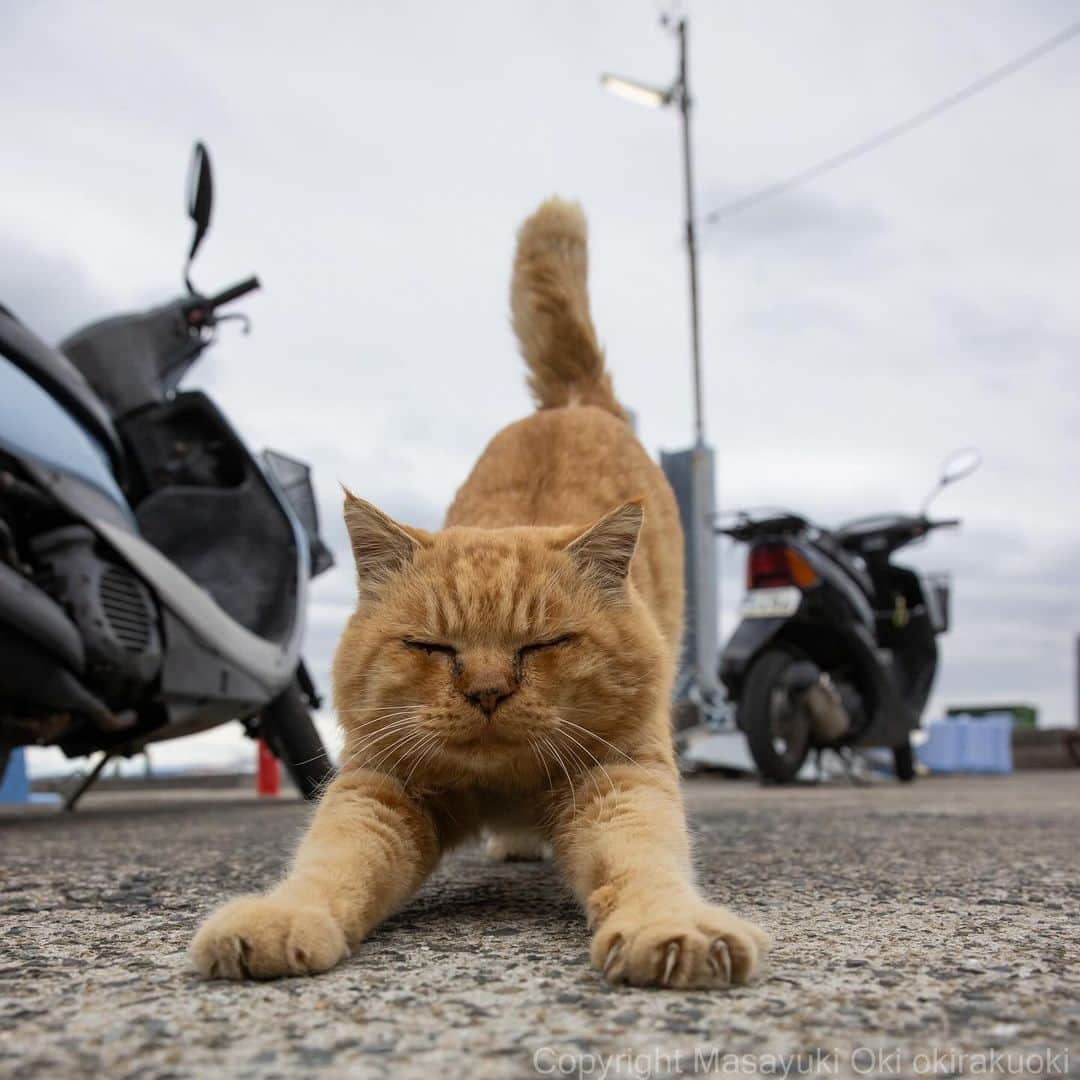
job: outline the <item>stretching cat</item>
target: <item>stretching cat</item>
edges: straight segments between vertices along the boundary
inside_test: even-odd
[[[365,501],[346,494],[345,513],[358,573],[358,606],[340,642],[334,669],[335,703],[345,739],[342,769],[324,794],[286,880],[265,896],[234,899],[211,916],[194,939],[191,956],[202,975],[232,978],[312,974],[334,966],[416,891],[446,850],[485,827],[504,856],[547,845],[584,906],[593,932],[592,961],[614,983],[710,988],[748,980],[758,971],[769,942],[764,931],[703,899],[694,886],[685,821],[672,747],[669,707],[683,612],[683,542],[674,497],[661,472],[638,443],[613,392],[589,313],[585,220],[577,205],[551,199],[520,230],[512,286],[512,314],[539,411],[497,433],[458,493],[442,531],[433,533],[399,524]]]

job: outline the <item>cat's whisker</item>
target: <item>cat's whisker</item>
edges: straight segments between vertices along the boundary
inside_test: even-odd
[[[604,795],[595,773],[597,767],[608,785],[612,797],[618,802],[618,790],[606,769],[597,756],[581,743],[576,743],[581,749],[595,764],[595,769],[585,761],[585,768],[594,786],[598,800],[602,799]],[[572,738],[567,731],[563,733]]]
[[[565,762],[559,752],[558,747],[553,744],[549,739],[545,738],[544,742],[551,752],[556,762],[560,767],[566,777],[572,801],[573,809],[573,816],[576,817],[577,813],[575,786]]]
[[[293,762],[292,765],[297,767],[311,763],[322,758],[327,758],[329,761],[329,756],[325,750],[309,758],[299,762]]]
[[[346,749],[351,753],[367,748],[388,737],[414,726],[421,721],[420,715],[412,714],[408,716],[396,718],[377,730],[366,732],[351,732],[346,743]]]
[[[393,714],[383,717],[377,717],[362,726],[367,727],[384,719],[388,721],[381,730],[390,730],[400,725],[417,719],[424,715],[424,710],[413,710],[402,714]]]
[[[415,722],[419,719],[417,714],[411,714],[394,718],[381,727],[374,731],[354,733],[354,740],[359,734],[361,743],[380,737],[388,733],[398,730]]]
[[[369,711],[377,714],[369,716],[359,716],[350,711],[345,726],[366,727],[383,720],[424,710],[425,706],[419,705],[404,705],[392,707],[384,707],[378,710],[373,709]]]
[[[405,716],[416,715],[424,711],[424,707],[404,706],[399,708],[385,711],[376,716],[365,719],[356,724],[356,728],[361,729],[367,728],[384,720],[389,720],[399,718]]]
[[[559,720],[568,726],[580,731],[606,745],[619,754],[632,764],[638,765],[638,762],[624,750],[597,733],[560,715]]]
[[[416,728],[419,721],[418,716],[410,716],[394,722],[378,732],[371,734],[357,742],[353,742],[347,746],[348,756],[345,763],[352,763],[363,753],[373,749],[378,743]]]
[[[380,769],[383,763],[396,753],[400,757],[407,746],[424,740],[425,736],[431,734],[428,729],[416,727],[407,732],[397,740],[389,747],[380,752],[375,762],[367,767],[376,770]]]
[[[572,746],[564,744],[563,748],[569,756],[573,764],[576,773],[581,777],[586,778],[593,784],[597,798],[601,798],[603,794],[594,773],[587,760],[583,760]]]
[[[364,706],[360,705],[349,707],[348,712],[350,715],[356,713],[374,711],[425,707],[426,702],[400,702],[395,705],[389,705],[385,704]]]
[[[612,794],[618,802],[618,790],[606,768],[597,756],[568,730],[563,730],[562,734],[574,742],[595,764],[599,768],[610,787]],[[598,784],[593,776],[597,789],[598,798],[602,795]],[[560,721],[564,724],[569,723],[560,717]]]
[[[429,734],[429,738],[411,751],[417,755],[416,759],[402,783],[403,787],[407,788],[411,778],[421,763],[427,760],[435,751],[442,738],[435,732]]]
[[[529,744],[537,758],[543,769],[549,785],[549,792],[554,796],[554,785],[552,777],[545,758],[534,740],[530,737],[528,740]]]
[[[317,803],[321,798],[340,771],[340,769],[330,769],[320,782],[316,784],[310,796],[310,801]]]
[[[383,751],[391,751],[401,742],[408,738],[420,729],[420,721],[418,717],[410,717],[391,725],[387,729],[374,734],[364,739],[351,747],[348,762],[353,763],[366,754],[376,750],[378,744],[388,739],[395,740],[390,745],[379,748],[378,752],[380,760]],[[367,763],[369,768],[375,767],[372,763]]]

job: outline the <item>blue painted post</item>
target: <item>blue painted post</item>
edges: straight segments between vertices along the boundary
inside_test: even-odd
[[[9,757],[6,770],[0,782],[0,804],[28,804],[31,800],[30,784],[24,748],[20,747],[13,750]]]

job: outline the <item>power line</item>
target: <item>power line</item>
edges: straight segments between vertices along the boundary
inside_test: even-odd
[[[1080,33],[1080,21],[1072,24],[1034,48],[959,90],[924,109],[841,152],[825,159],[785,179],[710,212],[705,216],[704,222],[713,224],[787,192],[871,152],[950,110],[1035,62]]]

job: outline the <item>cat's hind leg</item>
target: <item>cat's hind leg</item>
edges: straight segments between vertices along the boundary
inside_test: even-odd
[[[500,826],[487,830],[485,841],[485,852],[490,860],[502,862],[529,861],[541,861],[551,857],[551,848],[534,829],[508,826]]]

